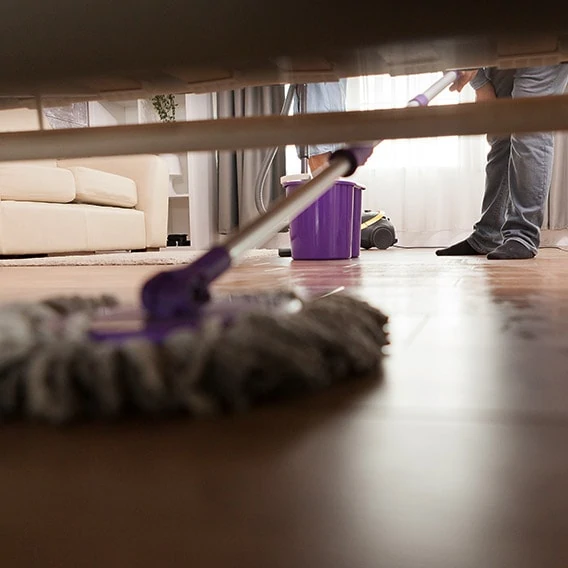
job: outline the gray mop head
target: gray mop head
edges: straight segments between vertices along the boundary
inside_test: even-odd
[[[350,296],[337,294],[306,302],[299,312],[275,315],[265,309],[243,313],[229,328],[214,320],[206,320],[198,330],[185,329],[171,333],[163,342],[156,344],[146,339],[130,339],[120,343],[92,341],[88,328],[97,309],[118,303],[111,297],[84,298],[76,297],[56,298],[33,304],[6,305],[0,309],[0,420],[39,420],[60,425],[79,420],[110,419],[144,415],[170,416],[183,413],[194,418],[242,411],[260,404],[319,391],[340,382],[363,377],[382,377],[383,348],[388,342],[385,326],[388,317],[375,308]]]

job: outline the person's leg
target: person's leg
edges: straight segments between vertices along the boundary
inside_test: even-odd
[[[336,82],[312,83],[307,84],[306,103],[306,113],[341,112],[346,110],[346,79],[342,79]],[[314,172],[320,167],[326,164],[332,152],[342,147],[342,144],[318,144],[308,146],[308,159],[310,171]],[[295,113],[300,113],[298,97],[296,95]],[[297,152],[300,158],[300,147],[296,146]]]
[[[499,246],[502,242],[501,228],[505,221],[509,193],[508,174],[508,164],[510,152],[510,136],[498,137],[487,136],[490,147],[487,157],[486,168],[485,189],[481,208],[482,212],[479,221],[474,224],[473,231],[467,240],[480,254],[486,254]]]
[[[554,137],[552,132],[543,133],[515,134],[511,135],[511,148],[509,164],[509,183],[510,195],[506,217],[502,230],[504,243],[487,257],[491,259],[533,258],[536,254],[540,243],[540,231],[544,216],[544,212],[552,175]],[[564,92],[568,78],[568,65],[552,66],[518,69],[515,74],[514,85],[512,94],[513,98],[556,95]]]
[[[472,234],[465,240],[447,248],[436,251],[437,256],[455,256],[484,255],[501,245],[502,239],[500,230],[505,221],[509,191],[508,182],[508,168],[510,148],[510,136],[501,137],[487,136],[490,149],[487,156],[484,195],[481,208],[482,212],[479,220],[473,227]],[[504,98],[511,97],[515,70],[500,70],[491,68],[483,70],[483,82],[476,84],[472,80],[472,84],[476,90],[476,101],[481,102],[495,98]]]

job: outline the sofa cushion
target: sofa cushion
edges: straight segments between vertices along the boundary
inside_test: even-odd
[[[146,238],[144,213],[135,209],[77,204],[76,207],[80,207],[84,210],[89,250],[101,251],[105,250],[142,249],[146,248]]]
[[[85,214],[73,204],[20,202],[16,201],[0,201],[0,253],[13,255],[18,254],[30,254],[83,252],[89,250]]]
[[[131,179],[121,176],[85,167],[78,166],[67,169],[72,173],[75,181],[76,202],[97,205],[103,205],[130,208],[137,206],[137,191],[135,182]]]
[[[55,167],[23,163],[12,163],[10,164],[0,164],[0,199],[4,200],[53,203],[71,203],[75,198],[75,182],[71,172]]]
[[[33,254],[142,249],[146,246],[144,213],[138,210],[112,207],[80,204],[65,204],[0,201],[0,254]]]

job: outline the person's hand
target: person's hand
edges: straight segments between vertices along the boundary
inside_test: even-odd
[[[472,71],[461,71],[460,74],[454,83],[450,87],[450,91],[454,91],[461,92],[465,85],[469,83],[473,79],[477,73],[477,69]]]

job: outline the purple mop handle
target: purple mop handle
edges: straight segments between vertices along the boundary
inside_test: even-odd
[[[330,161],[339,156],[344,156],[349,160],[351,167],[346,176],[354,175],[357,168],[365,164],[372,154],[376,146],[382,142],[382,140],[374,140],[376,141],[366,142],[350,145],[335,152],[331,156]],[[422,93],[417,95],[407,103],[407,107],[427,106],[433,98],[442,92],[449,86],[455,82],[462,72],[453,70],[445,72],[442,77]]]

